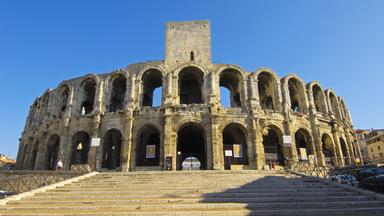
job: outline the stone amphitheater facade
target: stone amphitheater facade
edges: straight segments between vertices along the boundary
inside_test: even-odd
[[[55,169],[57,161],[62,160],[65,169],[81,169],[102,170],[106,169],[126,171],[145,170],[175,170],[181,168],[181,163],[187,158],[193,157],[201,162],[201,169],[215,170],[230,169],[264,169],[284,165],[287,160],[312,160],[321,165],[330,164],[340,166],[358,162],[361,157],[359,146],[354,143],[352,121],[347,107],[343,99],[337,96],[332,89],[323,90],[318,82],[314,81],[307,84],[294,73],[281,78],[269,68],[261,68],[253,72],[249,72],[236,65],[211,63],[210,21],[192,21],[190,22],[171,22],[166,24],[165,60],[132,64],[124,68],[105,74],[90,74],[61,82],[57,88],[46,90],[43,95],[35,100],[31,106],[20,141],[17,162],[17,169],[34,169],[38,170]],[[230,107],[222,107],[220,92],[221,88],[228,89],[229,95]],[[161,105],[153,107],[154,89],[162,89]]]

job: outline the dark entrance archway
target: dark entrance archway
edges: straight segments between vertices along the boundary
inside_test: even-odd
[[[60,137],[57,135],[52,135],[49,139],[49,140],[47,144],[46,159],[46,169],[49,170],[53,170],[56,168],[56,164],[58,160],[59,151],[60,143]]]
[[[199,69],[195,67],[188,67],[183,69],[182,69],[179,74],[179,90],[180,104],[198,104],[203,103],[203,94],[204,78],[203,80],[204,73]]]
[[[145,125],[139,130],[136,151],[136,166],[157,166],[159,165],[160,157],[160,133],[158,129],[154,126],[152,125]]]
[[[322,152],[324,156],[325,162],[326,164],[331,165],[335,165],[334,151],[333,142],[331,138],[328,134],[323,134],[322,137]]]
[[[224,166],[225,169],[231,169],[231,164],[235,164],[244,165],[248,164],[247,150],[246,133],[244,128],[240,125],[235,123],[230,123],[232,124],[229,124],[224,128],[222,133],[223,141]],[[231,152],[231,154],[228,153]]]
[[[295,134],[295,142],[297,150],[297,153],[299,160],[308,160],[309,158],[308,156],[312,154],[313,153],[311,145],[311,137],[308,131],[304,129],[299,129]],[[303,148],[306,151],[302,151]]]
[[[177,163],[177,169],[180,170],[182,169],[182,163],[186,158],[193,157],[197,159],[201,164],[200,169],[206,169],[207,166],[206,161],[206,155],[205,132],[203,127],[196,123],[187,123],[180,128],[177,135],[177,156],[178,154]]]
[[[79,131],[81,132],[77,132],[72,138],[72,150],[71,165],[80,164],[87,164],[88,160],[88,154],[90,146],[89,147],[90,139],[89,134],[83,131]]]
[[[116,129],[109,129],[105,134],[103,138],[103,153],[102,164],[102,168],[111,169],[111,170],[120,167],[121,143],[122,145],[122,135],[120,131]]]
[[[341,137],[340,136],[339,140],[343,156],[342,157],[344,161],[345,164],[349,164],[350,160],[349,162],[349,155],[347,145],[343,138]]]
[[[268,128],[268,130],[267,134],[263,135],[263,144],[264,148],[265,158],[267,164],[274,163],[281,165],[285,165],[283,153],[283,142],[282,138],[283,134],[280,130],[272,128]]]

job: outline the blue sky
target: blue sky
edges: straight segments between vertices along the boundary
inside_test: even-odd
[[[18,141],[22,131],[30,104],[48,88],[54,88],[63,80],[81,76],[89,72],[100,73],[110,72],[132,63],[150,60],[160,60],[164,58],[164,29],[166,21],[177,21],[207,19],[211,20],[212,36],[212,61],[236,64],[251,72],[261,67],[270,67],[281,76],[291,73],[296,73],[307,82],[317,79],[324,89],[333,88],[337,95],[343,96],[349,108],[356,128],[383,128],[384,41],[384,0],[350,0],[286,1],[282,0],[250,1],[208,1],[204,0],[186,1],[53,1],[34,1],[2,0],[0,4],[0,72],[1,76],[0,93],[0,152],[15,157],[17,153]]]

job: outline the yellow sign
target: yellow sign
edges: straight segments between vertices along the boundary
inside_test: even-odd
[[[233,154],[235,158],[241,158],[243,157],[242,146],[241,144],[233,144]]]

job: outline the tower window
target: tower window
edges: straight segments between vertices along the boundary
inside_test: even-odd
[[[190,57],[191,61],[194,61],[194,52],[192,50],[190,53]]]

